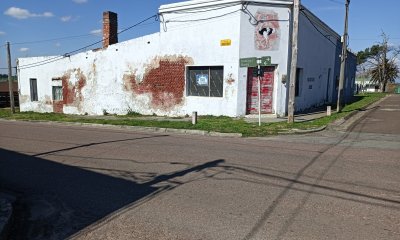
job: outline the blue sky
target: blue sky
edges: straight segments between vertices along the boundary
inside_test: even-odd
[[[128,27],[144,19],[157,13],[158,7],[163,4],[177,2],[181,0],[55,0],[0,0],[0,73],[5,73],[6,61],[6,50],[3,45],[7,40],[12,44],[11,48],[13,60],[18,57],[26,57],[63,54],[90,44],[101,39],[101,35],[97,34],[102,25],[102,12],[106,10],[117,12],[119,19],[119,28]],[[385,31],[391,40],[391,44],[400,45],[400,27],[399,0],[385,0],[381,1],[371,0],[351,0],[349,27],[350,40],[349,47],[354,51],[359,51],[380,41],[381,32]],[[344,0],[302,0],[302,4],[308,8],[336,31],[342,35],[344,20]],[[159,31],[159,24],[150,20],[147,24],[123,33],[119,38],[122,41]]]

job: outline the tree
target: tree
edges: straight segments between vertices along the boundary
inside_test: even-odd
[[[371,79],[373,83],[378,83],[382,85],[382,89],[385,93],[386,89],[388,83],[391,83],[395,81],[395,80],[399,75],[399,69],[395,62],[393,61],[389,61],[387,58],[384,64],[383,64],[374,66],[370,71],[370,73]],[[385,74],[383,74],[383,71],[385,71]]]
[[[357,53],[357,64],[362,65],[369,70],[366,71],[371,78],[371,81],[380,85],[380,90],[385,93],[387,89],[387,84],[394,81],[398,77],[400,72],[396,62],[397,58],[400,53],[400,47],[389,46],[388,43],[389,38],[387,37],[385,33],[382,33],[382,37],[383,39],[382,43],[376,44],[364,50]]]
[[[379,45],[374,45],[369,48],[367,48],[363,51],[359,51],[357,54],[357,64],[359,65],[364,63],[370,58],[379,54],[379,52],[383,50],[383,47]]]

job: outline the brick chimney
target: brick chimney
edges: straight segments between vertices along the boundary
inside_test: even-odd
[[[107,11],[108,12],[103,12],[103,48],[107,48],[108,46],[113,44],[118,43],[118,19],[117,14],[113,12]]]

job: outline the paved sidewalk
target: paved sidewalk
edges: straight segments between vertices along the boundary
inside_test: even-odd
[[[321,109],[318,110],[314,112],[306,113],[295,114],[295,122],[305,122],[314,120],[325,117],[327,115],[326,111],[321,111]],[[272,114],[265,114],[261,115],[261,122],[264,123],[268,123],[283,122],[287,121],[287,116],[283,117],[277,117],[276,115]],[[249,123],[255,123],[259,121],[258,116],[259,115],[248,115],[245,117],[245,121]],[[334,113],[333,111],[332,114]]]
[[[191,116],[183,117],[177,117],[155,116],[134,116],[130,117],[110,115],[101,116],[92,116],[78,115],[77,118],[98,119],[120,120],[125,119],[147,120],[150,121],[180,121],[185,122],[183,121],[191,122],[192,120]],[[295,114],[295,122],[305,122],[310,121],[321,118],[326,116],[326,110],[319,108],[305,113],[301,113]],[[278,117],[274,114],[261,114],[261,121],[264,123],[269,123],[282,122],[287,121],[287,116],[282,117]],[[253,114],[251,115],[246,115],[244,118],[246,122],[251,123],[258,123],[258,114]],[[332,110],[332,115],[334,112]],[[201,116],[198,117],[201,118]],[[236,118],[239,119],[241,118]]]

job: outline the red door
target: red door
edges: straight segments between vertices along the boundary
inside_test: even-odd
[[[261,78],[261,113],[264,114],[272,113],[273,96],[273,92],[274,76],[275,67],[262,67],[263,75]],[[246,110],[247,114],[258,114],[258,85],[257,68],[248,68],[248,73],[247,96],[247,108]]]

